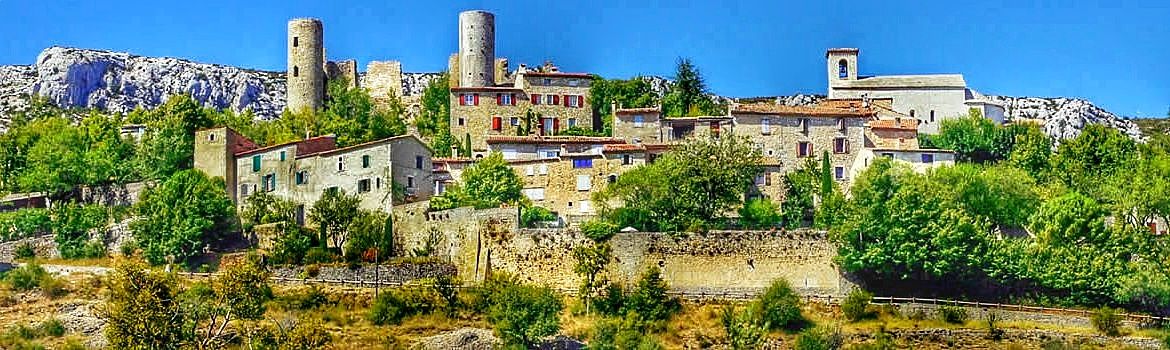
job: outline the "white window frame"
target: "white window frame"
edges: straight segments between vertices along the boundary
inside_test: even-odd
[[[513,160],[518,159],[518,150],[515,148],[503,148],[501,151],[502,155],[505,160]]]
[[[545,105],[555,105],[554,98],[557,95],[551,94],[547,94],[543,96],[543,97],[545,101],[544,102]]]
[[[771,133],[770,120],[769,118],[763,118],[761,121],[761,130],[762,134],[769,134]]]
[[[467,106],[471,106],[474,105],[474,94],[464,94],[463,101],[463,105]]]
[[[541,175],[547,175],[548,173],[548,168],[547,164],[540,164],[538,167],[538,174]]]
[[[576,191],[588,191],[592,188],[591,181],[592,178],[591,175],[583,174],[579,174],[576,178]]]
[[[519,126],[519,118],[517,117],[510,117],[510,125],[513,126]]]
[[[508,106],[513,105],[512,96],[509,94],[501,94],[501,105],[504,105]]]
[[[530,165],[526,167],[526,176],[534,176],[535,174],[535,166],[531,165]]]
[[[567,98],[568,98],[568,102],[570,107],[579,107],[581,106],[579,97],[576,95],[568,95]]]
[[[568,118],[567,123],[568,127],[571,127],[569,128],[576,126],[576,118]]]
[[[568,82],[568,86],[572,87],[576,87],[579,86],[579,81],[576,79],[569,79]]]
[[[634,115],[633,118],[633,123],[635,128],[640,128],[644,127],[644,116],[639,114],[640,115]]]
[[[545,188],[525,188],[521,191],[527,198],[533,201],[543,201],[545,198]]]

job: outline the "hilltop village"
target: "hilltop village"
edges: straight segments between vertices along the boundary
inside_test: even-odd
[[[1010,117],[1003,102],[970,88],[961,74],[866,76],[859,48],[825,48],[823,58],[826,96],[796,103],[760,98],[725,99],[708,92],[697,66],[680,57],[674,79],[659,90],[644,78],[611,79],[546,62],[530,65],[496,56],[496,15],[485,11],[459,12],[458,49],[421,93],[411,92],[399,61],[372,61],[361,72],[357,61],[326,58],[325,23],[312,17],[288,20],[284,112],[271,118],[200,104],[199,77],[191,77],[191,93],[168,96],[157,108],[124,112],[65,108],[34,94],[0,139],[0,289],[0,348],[263,349],[383,348],[442,349],[538,348],[543,349],[888,349],[911,348],[1105,349],[1170,347],[1170,234],[1170,136],[1158,132],[1139,139],[1107,126],[1091,125],[1059,143],[1047,134],[1041,119]]]

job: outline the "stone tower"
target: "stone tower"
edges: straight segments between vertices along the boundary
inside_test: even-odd
[[[859,50],[856,48],[832,48],[826,51],[828,86],[829,98],[837,98],[834,88],[840,82],[858,80],[858,60]]]
[[[459,16],[459,78],[460,86],[467,87],[474,87],[493,86],[495,82],[495,50],[494,15],[489,12],[476,10],[461,12]]]
[[[286,108],[292,111],[299,111],[303,109],[315,110],[321,108],[325,91],[326,78],[324,67],[323,25],[319,19],[307,18],[289,20],[288,28],[287,104]]]

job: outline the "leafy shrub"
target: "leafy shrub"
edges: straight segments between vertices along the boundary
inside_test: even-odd
[[[492,324],[496,334],[508,346],[524,346],[532,349],[540,339],[554,334],[560,330],[559,315],[563,308],[561,297],[551,288],[514,284],[504,288],[496,295],[492,297],[493,303],[489,309],[487,319]]]
[[[131,239],[123,242],[121,246],[119,247],[119,251],[123,257],[128,257],[133,256],[139,248],[137,242]]]
[[[991,339],[996,340],[1000,340],[1003,338],[1005,331],[999,326],[1000,320],[1000,316],[997,312],[993,310],[989,310],[986,314],[985,318],[988,326],[989,335]]]
[[[844,343],[844,338],[839,329],[822,326],[818,326],[806,330],[800,333],[796,339],[793,348],[797,350],[833,350],[840,349]]]
[[[623,314],[634,315],[640,326],[650,322],[667,320],[681,308],[679,301],[667,295],[668,286],[661,276],[661,271],[656,267],[652,267],[643,273],[634,289],[625,297],[623,308]]]
[[[320,265],[313,264],[305,267],[303,271],[303,278],[314,278],[318,276],[320,272]]]
[[[65,283],[63,280],[50,276],[46,276],[38,281],[38,287],[44,296],[50,298],[57,298],[63,296],[68,293]]]
[[[276,297],[275,304],[286,310],[299,310],[303,311],[316,309],[329,303],[327,296],[318,286],[314,285],[307,288],[298,290]]]
[[[43,280],[50,277],[48,273],[38,264],[34,263],[30,263],[9,271],[5,274],[4,281],[13,289],[17,291],[27,291],[37,288]]]
[[[777,205],[769,199],[753,199],[748,201],[739,209],[740,221],[745,228],[756,229],[769,228],[774,227],[781,222],[781,216]]]
[[[279,232],[273,240],[270,254],[272,262],[278,264],[299,264],[304,260],[307,264],[310,257],[309,253],[314,251],[310,248],[313,243],[313,238],[308,231],[296,225],[285,223],[280,223],[278,227]],[[314,252],[313,258],[318,260],[322,259],[320,254],[327,253],[317,247],[318,251]]]
[[[777,279],[753,305],[755,312],[771,330],[788,329],[795,329],[803,325],[804,319],[801,313],[801,303],[800,298],[792,289],[787,280]]]
[[[108,219],[106,208],[99,205],[80,205],[73,203],[58,206],[51,211],[52,229],[61,257],[67,259],[99,258],[105,255],[104,246],[91,240],[89,231],[102,226],[106,224]]]
[[[31,259],[36,257],[36,252],[34,248],[30,242],[25,242],[16,246],[13,253],[16,259]]]
[[[1108,336],[1116,336],[1120,335],[1120,331],[1121,319],[1116,310],[1108,307],[1102,307],[1094,312],[1091,318],[1091,322],[1095,329]]]
[[[656,341],[653,337],[646,335],[638,329],[631,322],[621,319],[605,318],[597,321],[592,332],[588,348],[592,350],[608,350],[631,349],[646,350],[663,349],[663,346]]]
[[[51,232],[51,221],[48,209],[34,208],[28,208],[6,213],[0,213],[0,240],[8,240],[34,236]]]
[[[535,224],[542,222],[556,221],[558,219],[556,214],[547,208],[536,206],[530,206],[523,208],[521,214],[521,226],[530,228],[535,227]]]
[[[327,263],[335,261],[336,259],[335,255],[327,249],[320,247],[313,247],[308,249],[304,256],[303,263],[306,264],[316,264]]]
[[[623,289],[621,285],[617,283],[609,283],[604,288],[602,293],[593,301],[595,310],[602,315],[616,316],[620,316],[622,310],[624,305],[625,298]]]
[[[846,318],[853,322],[858,321],[869,316],[867,309],[872,300],[872,294],[860,289],[853,289],[841,305],[841,309]]]
[[[54,318],[51,318],[41,323],[39,327],[41,333],[47,336],[55,337],[59,337],[63,336],[65,332],[65,328],[62,322]]]
[[[590,220],[580,224],[580,230],[586,237],[596,242],[602,242],[607,240],[617,233],[619,227],[615,224],[607,221],[599,220]]]
[[[763,343],[767,330],[767,326],[759,324],[759,317],[754,314],[752,308],[748,308],[741,313],[736,312],[735,307],[730,305],[724,308],[721,320],[725,331],[732,349],[739,350],[759,349]]]
[[[942,320],[945,322],[953,324],[964,324],[969,318],[969,314],[966,308],[952,305],[946,305],[939,307],[938,311]]]
[[[487,278],[480,286],[470,291],[468,300],[465,304],[471,308],[474,312],[481,314],[486,314],[492,305],[496,303],[495,299],[504,290],[519,284],[511,275],[503,273],[494,273]]]
[[[370,321],[378,325],[395,325],[400,323],[404,318],[415,315],[431,313],[439,303],[436,296],[428,291],[420,290],[391,289],[379,295],[371,308],[369,315]]]
[[[455,316],[460,305],[458,289],[459,283],[458,279],[454,277],[446,275],[441,275],[436,277],[432,287],[443,302],[443,309],[448,316]]]

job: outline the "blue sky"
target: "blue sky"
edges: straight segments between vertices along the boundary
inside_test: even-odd
[[[127,51],[140,55],[165,56],[269,70],[285,70],[285,21],[295,17],[316,17],[324,19],[326,48],[331,59],[356,58],[363,69],[368,60],[401,60],[407,72],[444,70],[447,56],[457,49],[457,12],[468,9],[486,9],[496,13],[497,55],[533,65],[552,58],[565,71],[588,71],[608,77],[627,77],[639,74],[671,75],[676,57],[690,57],[700,68],[713,92],[738,97],[825,92],[824,49],[831,47],[860,47],[862,75],[895,74],[963,73],[970,87],[988,94],[1085,97],[1116,113],[1133,116],[1165,116],[1170,103],[1170,1],[807,1],[745,1],[741,2],[655,1],[354,1],[327,2],[262,0],[132,1],[0,0],[0,64],[31,64],[42,49],[54,45]]]

